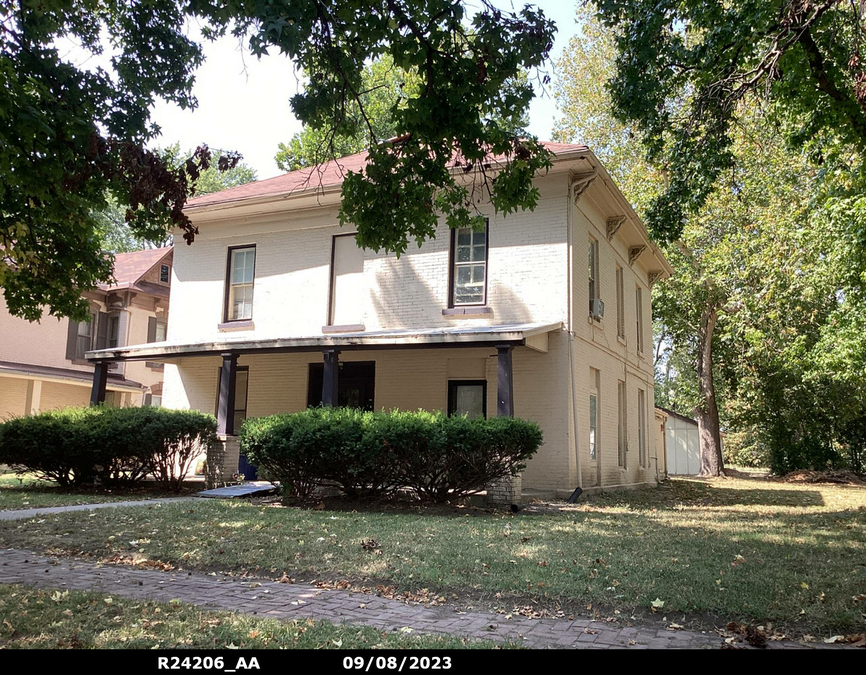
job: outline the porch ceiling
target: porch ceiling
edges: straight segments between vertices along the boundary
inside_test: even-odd
[[[166,360],[190,356],[216,355],[224,352],[245,353],[318,351],[323,349],[362,350],[405,348],[466,347],[491,346],[504,343],[527,346],[540,351],[546,351],[546,339],[547,333],[563,329],[562,322],[510,324],[488,326],[446,327],[381,331],[368,331],[298,337],[252,338],[247,336],[231,337],[209,342],[165,342],[136,345],[87,352],[86,357],[89,361]]]

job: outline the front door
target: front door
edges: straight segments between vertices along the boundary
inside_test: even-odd
[[[375,369],[375,362],[340,362],[338,380],[338,406],[343,407],[352,407],[372,411],[374,407]],[[313,363],[309,365],[308,388],[308,406],[317,406],[322,404],[322,392],[324,372],[324,365],[320,363]]]

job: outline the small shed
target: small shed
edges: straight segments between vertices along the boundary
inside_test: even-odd
[[[700,450],[698,424],[696,420],[671,410],[660,407],[656,409],[664,412],[667,416],[665,423],[665,437],[667,472],[671,475],[692,475],[700,473]]]

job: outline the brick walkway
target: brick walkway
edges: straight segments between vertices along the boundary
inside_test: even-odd
[[[509,641],[535,648],[559,647],[600,649],[619,648],[719,648],[723,642],[718,635],[653,627],[617,627],[588,620],[537,619],[515,616],[508,620],[502,615],[485,612],[458,612],[447,606],[428,608],[370,595],[338,590],[326,590],[303,584],[283,584],[271,581],[214,576],[191,572],[167,572],[112,565],[103,565],[71,558],[53,558],[13,549],[0,550],[0,583],[18,583],[42,587],[92,591],[126,597],[164,601],[176,599],[205,608],[227,610],[279,619],[315,618],[332,622],[365,624],[389,631],[408,627],[417,633],[446,634],[496,641]],[[799,643],[772,642],[770,648],[797,648]]]

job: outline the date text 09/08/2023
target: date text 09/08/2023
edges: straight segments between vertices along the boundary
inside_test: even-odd
[[[371,672],[437,670],[452,670],[451,656],[393,656],[379,655],[365,656],[346,656],[342,658],[342,668],[347,671]],[[211,671],[232,673],[263,669],[256,656],[247,657],[241,656],[229,660],[233,663],[227,663],[225,657],[196,656],[178,657],[159,656],[157,660],[157,670],[178,670]]]

